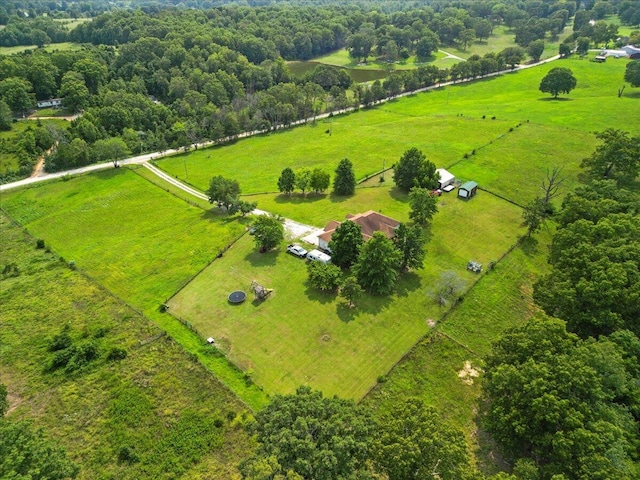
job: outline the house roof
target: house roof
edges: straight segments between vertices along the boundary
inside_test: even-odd
[[[468,181],[459,187],[459,189],[464,190],[470,191],[471,190],[478,187],[478,184],[474,181]]]
[[[365,241],[369,240],[372,236],[374,232],[379,231],[383,233],[387,238],[392,238],[396,228],[401,224],[398,221],[380,213],[372,210],[366,212],[357,214],[349,214],[345,217],[361,227],[362,235]],[[331,239],[333,233],[343,222],[332,221],[327,224],[323,233],[317,237],[328,243]]]

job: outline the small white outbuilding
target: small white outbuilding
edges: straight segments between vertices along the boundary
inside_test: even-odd
[[[436,169],[436,171],[439,175],[440,180],[439,181],[439,189],[442,189],[447,186],[451,184],[455,181],[455,176],[446,170],[441,168],[440,169]]]

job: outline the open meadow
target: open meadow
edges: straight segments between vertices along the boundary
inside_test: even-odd
[[[205,191],[212,176],[221,175],[238,180],[244,194],[275,191],[279,175],[283,168],[321,167],[332,173],[341,158],[349,158],[353,163],[357,178],[362,178],[396,162],[407,148],[417,147],[439,167],[451,167],[451,171],[460,178],[477,180],[482,186],[522,204],[534,197],[547,165],[563,167],[570,184],[576,184],[580,160],[591,154],[597,141],[592,133],[614,126],[636,133],[640,130],[640,91],[629,89],[618,99],[617,92],[623,82],[626,60],[614,60],[601,64],[579,59],[567,59],[501,76],[447,87],[386,103],[357,113],[340,116],[299,127],[241,140],[230,145],[202,150],[158,161],[158,165],[171,174]],[[538,90],[539,82],[549,70],[557,66],[570,67],[578,81],[576,90],[555,100]]]
[[[36,240],[0,212],[0,269],[5,269],[0,279],[0,302],[2,306],[2,327],[0,331],[0,378],[8,386],[10,419],[32,419],[47,437],[67,450],[69,457],[81,466],[78,479],[113,478],[127,479],[144,478],[237,478],[236,464],[252,449],[252,441],[240,426],[250,411],[177,344],[162,334],[157,326],[79,272],[73,271],[53,253],[36,247]],[[84,365],[70,362],[57,370],[49,367],[60,353],[51,351],[52,339],[66,329],[74,346],[94,346],[98,356]],[[8,275],[5,268],[9,265],[15,266]]]
[[[41,48],[49,52],[60,51],[80,50],[83,45],[70,42],[62,42],[60,43],[54,43],[48,44]],[[29,50],[35,50],[40,47],[34,45],[28,46],[22,46],[4,47],[0,47],[0,55],[9,55],[23,52]]]
[[[265,404],[264,394],[251,385],[246,385],[239,373],[229,366],[223,357],[211,355],[196,337],[167,315],[158,313],[159,306],[209,262],[246,228],[238,220],[222,217],[191,205],[126,169],[122,168],[40,185],[14,192],[4,193],[0,204],[5,211],[58,254],[131,305],[151,318],[178,340],[189,345],[187,349],[216,373],[220,379],[254,407]]]
[[[481,392],[480,386],[484,358],[490,351],[491,343],[497,340],[505,329],[524,323],[539,310],[532,300],[532,287],[537,278],[547,272],[546,255],[552,232],[545,227],[536,238],[527,240],[520,246],[516,248],[475,284],[461,303],[444,318],[433,335],[426,337],[413,348],[408,355],[385,376],[363,401],[377,411],[386,411],[399,401],[413,397],[422,398],[427,404],[435,406],[450,421],[462,429],[466,434],[481,470],[486,473],[496,473],[501,465],[491,444],[476,423],[477,407]]]
[[[168,302],[170,312],[195,326],[202,335],[214,337],[229,358],[252,376],[253,380],[268,392],[291,393],[300,384],[309,385],[327,394],[359,399],[430,329],[428,321],[440,318],[443,311],[428,299],[427,292],[434,287],[439,276],[444,270],[453,270],[466,280],[468,287],[479,277],[466,271],[467,260],[474,259],[486,264],[497,259],[514,244],[520,234],[520,209],[487,193],[482,192],[470,201],[459,200],[452,194],[443,196],[431,229],[424,269],[403,275],[396,294],[389,297],[366,296],[355,310],[348,309],[335,295],[317,292],[307,283],[306,262],[285,253],[284,243],[277,251],[259,254],[251,236],[245,236]],[[360,190],[336,209],[323,211],[330,218],[343,219],[342,212],[359,212],[360,192],[381,197],[380,204],[398,204],[384,211],[403,221],[407,221],[409,207],[402,199],[393,199],[394,189],[384,187]],[[265,302],[246,302],[240,305],[229,305],[227,295],[234,290],[248,290],[253,279],[275,291]]]

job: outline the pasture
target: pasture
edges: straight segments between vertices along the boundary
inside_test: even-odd
[[[0,212],[0,269],[12,264],[17,267],[17,276],[3,274],[0,278],[0,302],[2,306],[2,327],[0,331],[0,376],[7,387],[11,419],[31,419],[53,441],[66,449],[70,458],[81,466],[78,479],[113,478],[127,479],[144,478],[168,479],[183,476],[190,478],[235,478],[237,464],[253,447],[244,429],[238,427],[248,415],[248,409],[177,344],[166,337],[155,338],[161,329],[80,273],[73,271],[53,253],[35,248],[36,240]],[[87,365],[70,373],[60,370],[50,372],[45,369],[55,355],[48,348],[50,341],[66,324],[74,344],[91,343],[98,347],[98,358]],[[106,358],[115,347],[124,350],[127,357],[116,361]],[[122,451],[130,452],[138,461],[122,461]]]
[[[327,394],[359,399],[429,330],[428,319],[439,319],[443,312],[426,296],[444,270],[454,270],[470,285],[479,277],[466,271],[466,263],[471,257],[485,264],[499,258],[516,240],[520,233],[520,208],[482,192],[469,202],[447,196],[431,227],[425,269],[403,275],[396,294],[384,298],[365,296],[357,309],[351,310],[332,294],[318,292],[308,285],[305,261],[286,254],[284,246],[265,254],[258,253],[252,238],[247,234],[168,302],[170,312],[195,326],[203,336],[213,336],[228,357],[268,392],[290,393],[300,384],[307,384]],[[260,303],[249,300],[240,305],[229,305],[227,294],[236,289],[247,291],[253,279],[275,291],[270,298]],[[397,202],[398,220],[407,220],[408,207],[403,201],[393,199],[390,187],[366,190],[384,198],[387,204]],[[359,191],[330,217],[341,219],[337,211],[355,212]]]
[[[47,245],[67,262],[74,261],[76,266],[123,300],[148,316],[186,344],[185,348],[198,357],[243,399],[256,408],[265,403],[264,395],[254,387],[245,383],[239,373],[228,365],[223,357],[210,357],[211,352],[202,349],[202,344],[194,341],[194,337],[172,318],[157,312],[161,304],[209,262],[246,228],[238,220],[225,218],[190,205],[125,168],[121,168],[44,184],[13,192],[3,193],[0,205],[18,222],[29,230],[35,237],[44,239]]]
[[[418,397],[439,410],[450,421],[465,431],[470,444],[475,451],[476,460],[484,473],[496,473],[497,469],[495,453],[476,423],[477,407],[481,392],[480,388],[483,359],[490,350],[491,343],[498,339],[505,329],[523,323],[539,310],[532,300],[532,285],[539,276],[547,272],[546,247],[551,238],[551,231],[543,229],[535,240],[528,240],[516,248],[479,281],[458,306],[438,325],[435,334],[424,339],[415,346],[407,356],[384,377],[384,382],[379,383],[364,400],[366,404],[379,411],[385,411],[397,402],[410,397]],[[460,375],[467,360],[480,374],[479,378],[467,377],[467,383]]]
[[[221,175],[238,180],[244,193],[275,192],[278,178],[283,168],[321,167],[332,173],[341,158],[350,158],[358,178],[380,171],[384,162],[387,167],[399,159],[405,150],[415,146],[440,168],[452,166],[452,173],[471,179],[480,172],[480,168],[474,168],[474,162],[489,163],[500,170],[479,174],[489,181],[504,169],[516,172],[518,178],[537,179],[527,187],[529,196],[538,185],[542,165],[562,165],[575,183],[579,160],[591,154],[596,143],[592,133],[615,125],[634,134],[640,131],[640,91],[628,88],[620,99],[616,92],[623,82],[626,60],[614,60],[601,64],[578,59],[567,59],[501,76],[447,87],[393,101],[353,114],[343,115],[294,128],[241,140],[233,144],[199,151],[158,161],[159,167],[205,191],[212,176]],[[555,101],[538,90],[540,81],[549,70],[558,66],[571,68],[578,81],[577,89]],[[523,183],[498,181],[501,194],[515,200],[523,187]],[[457,163],[474,150],[478,153],[470,162]],[[522,141],[526,147],[514,147]]]

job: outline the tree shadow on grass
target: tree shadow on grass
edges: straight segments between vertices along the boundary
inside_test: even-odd
[[[339,195],[332,193],[329,195],[329,199],[331,203],[342,203],[351,199],[355,196],[353,195]]]
[[[397,201],[404,203],[408,203],[408,194],[397,187],[394,187],[390,189],[389,193],[392,198]]]
[[[326,304],[335,301],[337,294],[336,292],[323,292],[312,286],[310,281],[308,279],[304,282],[305,290],[305,294],[308,300],[322,304]]]
[[[537,239],[532,236],[528,236],[521,242],[520,247],[525,254],[530,257],[535,255],[538,253],[539,243]]]
[[[262,253],[257,249],[253,250],[245,256],[245,260],[250,263],[252,267],[274,266],[276,263],[279,250],[275,249]]]
[[[628,92],[624,94],[623,93],[623,97],[627,97],[636,99],[640,98],[640,91],[631,91],[633,92]]]
[[[322,193],[322,194],[309,193],[309,194],[303,196],[302,194],[295,194],[289,195],[281,194],[275,197],[275,202],[281,204],[290,204],[294,205],[303,204],[308,204],[323,200],[327,197],[327,194]]]
[[[120,176],[130,172],[129,168],[123,167],[114,168],[108,168],[110,169],[94,172],[93,171],[93,175],[97,178],[101,180],[109,180],[118,176]]]
[[[409,293],[413,292],[421,287],[421,277],[414,272],[404,272],[400,277],[397,286],[396,292],[399,297],[405,297],[409,295]]]
[[[342,301],[337,303],[336,308],[336,313],[340,320],[346,323],[352,322],[356,318],[358,311],[358,304],[357,300],[354,307],[350,307],[346,301]]]
[[[544,102],[566,102],[573,101],[573,99],[572,98],[564,97],[556,97],[558,98],[550,97],[543,97],[545,98],[540,98],[537,100]]]

